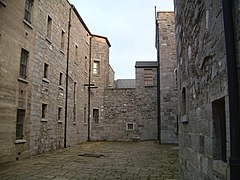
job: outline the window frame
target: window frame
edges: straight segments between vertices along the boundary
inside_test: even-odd
[[[26,114],[26,110],[24,109],[17,109],[17,113],[16,126],[16,140],[23,140],[24,138],[24,123]],[[19,128],[21,129],[19,134],[18,131],[19,133]]]
[[[42,114],[41,115],[42,119],[47,119],[47,118],[48,104],[46,103],[42,103],[42,112],[41,110]]]
[[[19,72],[19,77],[23,79],[27,79],[28,62],[29,58],[29,51],[26,51],[28,50],[22,48],[21,51],[20,65]]]
[[[100,74],[100,61],[94,60],[93,63],[92,74],[96,76],[99,76]],[[96,68],[95,66],[96,64]]]
[[[95,124],[99,124],[100,122],[100,112],[99,108],[93,108],[93,112],[92,110],[93,116],[93,121]],[[98,113],[95,113],[96,112]],[[96,115],[97,115],[97,116],[96,117]]]
[[[52,32],[53,20],[51,16],[49,14],[47,17],[47,32],[46,37],[51,43]]]
[[[32,23],[32,19],[33,7],[34,0],[27,0],[25,1],[24,16],[24,20],[31,24]]]
[[[129,131],[134,131],[135,129],[135,123],[131,122],[127,122],[126,125],[126,130]],[[132,125],[132,128],[129,128],[129,125]]]

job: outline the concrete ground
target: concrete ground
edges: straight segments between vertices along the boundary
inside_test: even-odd
[[[177,146],[167,145],[159,145],[157,142],[149,141],[143,142],[89,142],[69,148],[47,153],[30,158],[0,165],[0,179],[3,180],[7,179],[30,180],[40,179],[45,180],[52,179],[56,180],[77,179],[130,179],[128,180],[137,179],[150,179],[169,180],[178,179],[178,170],[179,166],[178,157],[178,150]]]

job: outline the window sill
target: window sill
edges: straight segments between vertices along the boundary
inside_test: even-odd
[[[78,123],[74,122],[73,121],[73,125],[76,125]]]
[[[59,120],[58,119],[58,124],[63,124],[63,121]]]
[[[22,78],[18,78],[18,81],[20,81],[27,84],[30,82],[27,80]]]
[[[50,38],[48,37],[44,38],[47,40],[49,44],[52,44],[52,42]]]
[[[5,8],[7,5],[7,3],[2,0],[0,0],[0,2]]]
[[[44,82],[48,83],[51,82],[47,79],[46,78],[42,78],[42,82],[43,80]]]
[[[59,89],[64,90],[64,88],[60,85],[59,84]]]
[[[23,22],[23,23],[29,27],[30,29],[34,29],[33,28],[30,22],[29,22],[24,19]]]
[[[48,119],[43,118],[42,117],[41,122],[48,122]]]
[[[18,139],[20,140],[17,140],[16,139],[15,144],[22,144],[27,142],[27,141],[23,139]]]
[[[64,56],[65,54],[64,50],[60,50],[60,51]]]

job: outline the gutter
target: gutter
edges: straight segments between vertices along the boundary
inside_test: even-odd
[[[90,126],[91,110],[90,102],[91,90],[90,92],[91,88],[90,90],[91,86],[91,67],[92,51],[92,35],[90,38],[90,44],[89,59],[89,71],[88,86],[88,124],[87,128],[88,134],[87,138],[89,142],[91,140],[90,135]]]
[[[67,49],[67,58],[66,75],[66,80],[65,97],[65,115],[64,132],[64,148],[68,147],[67,146],[67,123],[68,109],[67,107],[68,103],[68,88],[69,72],[69,62],[70,46],[70,38],[71,22],[71,14],[73,6],[71,6],[69,12],[68,30],[68,34]]]
[[[233,180],[239,179],[240,175],[240,130],[239,132],[240,126],[240,122],[239,111],[240,113],[239,104],[239,99],[238,76],[236,50],[234,32],[234,25],[233,6],[234,8],[233,0],[222,0],[223,12],[224,25],[225,41],[226,50],[227,66],[228,84],[229,104],[229,108],[230,130],[230,156],[229,160],[230,166],[230,178]]]

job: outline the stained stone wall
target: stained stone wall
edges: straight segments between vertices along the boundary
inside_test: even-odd
[[[230,179],[229,174],[229,128],[228,96],[227,75],[224,32],[223,26],[222,1],[189,1],[177,0],[175,4],[176,36],[177,54],[178,99],[179,121],[179,145],[180,167],[180,178],[186,180],[199,179]],[[215,110],[219,108],[223,109],[220,112]],[[223,148],[226,144],[226,149],[224,152]],[[218,145],[221,140],[222,144]]]
[[[161,128],[160,133],[161,143],[178,143],[177,112],[177,95],[176,72],[176,55],[175,32],[175,27],[174,12],[158,12],[157,15],[158,28],[159,44],[160,49],[159,53],[160,59],[160,95],[161,101],[160,99],[161,124]]]

